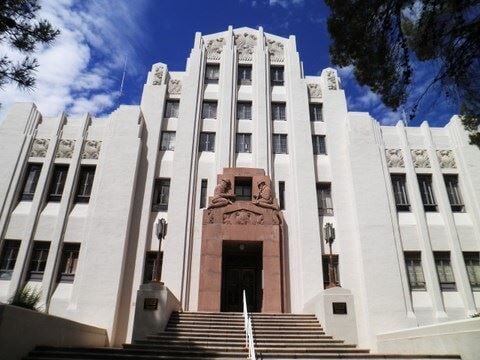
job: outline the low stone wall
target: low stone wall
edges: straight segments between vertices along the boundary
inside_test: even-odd
[[[461,355],[462,360],[478,360],[480,355],[480,318],[474,318],[449,322],[409,329],[381,334],[377,335],[378,353],[399,353],[422,354],[456,354]]]
[[[4,304],[0,304],[0,351],[2,360],[18,360],[26,355],[38,345],[59,346],[84,346],[101,347],[109,345],[108,336],[106,330],[58,317],[14,306]]]

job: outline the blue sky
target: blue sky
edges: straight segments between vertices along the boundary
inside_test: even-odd
[[[198,1],[176,0],[42,0],[42,15],[63,31],[52,47],[39,47],[37,55],[40,65],[37,75],[37,85],[35,91],[24,93],[12,85],[0,90],[0,119],[11,103],[17,101],[34,101],[46,116],[56,116],[64,110],[71,115],[89,112],[96,115],[105,115],[112,111],[120,104],[139,104],[142,90],[147,74],[153,63],[162,62],[168,64],[170,70],[183,71],[197,31],[207,34],[226,30],[229,24],[235,27],[249,26],[255,28],[262,25],[266,32],[282,36],[296,35],[298,49],[307,75],[316,75],[325,67],[331,66],[328,51],[330,40],[327,28],[328,7],[320,0],[208,0]],[[384,107],[377,95],[357,84],[350,68],[338,69],[346,92],[349,111],[366,111],[383,124],[395,124],[402,114]],[[443,126],[455,112],[454,108],[442,99],[431,96],[410,125],[418,125],[425,119],[432,125]],[[421,92],[434,64],[419,64],[419,73],[411,90],[412,99]],[[119,92],[125,59],[127,59],[127,69],[123,94]],[[0,47],[0,53],[8,53],[15,57],[8,49]]]

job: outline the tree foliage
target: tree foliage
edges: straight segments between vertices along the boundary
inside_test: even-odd
[[[13,82],[22,88],[32,88],[35,83],[34,73],[38,65],[37,60],[29,55],[34,52],[37,44],[49,44],[58,36],[59,30],[54,28],[47,20],[41,19],[37,19],[37,13],[40,9],[39,0],[0,0],[0,44],[4,44],[21,53],[23,58],[18,61],[11,60],[9,56],[0,54],[0,88],[9,82]]]
[[[340,67],[354,65],[354,75],[359,83],[367,86],[380,96],[385,105],[395,110],[407,102],[413,75],[415,62],[429,62],[435,65],[431,67],[431,78],[425,86],[425,91],[415,99],[410,109],[410,117],[414,117],[419,105],[430,91],[439,91],[456,106],[466,129],[470,131],[471,142],[480,146],[480,136],[478,131],[480,115],[480,0],[325,0],[331,11],[328,21],[328,27],[332,40],[330,50],[332,62]]]

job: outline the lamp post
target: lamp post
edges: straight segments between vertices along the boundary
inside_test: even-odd
[[[325,240],[327,244],[328,242],[329,248],[329,283],[327,287],[328,288],[336,287],[337,286],[335,272],[333,262],[332,245],[334,241],[335,237],[335,229],[331,223],[326,223],[324,228]]]
[[[161,253],[161,248],[162,240],[165,238],[167,229],[167,223],[165,219],[161,217],[156,224],[156,234],[159,241],[159,246],[156,260],[154,272],[154,276],[152,281],[155,282],[161,283],[160,279],[161,277],[161,262],[162,258]]]

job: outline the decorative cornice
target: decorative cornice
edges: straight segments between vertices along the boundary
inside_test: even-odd
[[[49,146],[49,143],[50,139],[41,138],[37,138],[33,140],[33,142],[30,153],[30,157],[37,157],[41,158],[45,157]]]
[[[101,148],[102,141],[92,140],[87,140],[85,143],[84,148],[82,154],[82,159],[98,159]]]
[[[244,61],[251,61],[253,57],[252,57],[257,41],[257,37],[252,34],[244,33],[235,35],[235,44],[237,48],[239,60]]]
[[[220,60],[223,49],[223,47],[226,43],[225,40],[222,36],[221,38],[213,39],[214,40],[209,40],[206,45],[207,59],[212,60]]]
[[[403,153],[401,149],[386,149],[385,152],[386,153],[387,165],[389,167],[403,167],[405,166]]]
[[[454,155],[452,150],[438,150],[436,151],[439,162],[441,168],[457,168],[456,163]]]
[[[284,60],[284,45],[281,43],[272,39],[270,39],[266,38],[266,45],[268,49],[268,51],[270,55],[270,60],[274,62],[283,62]]]
[[[322,93],[321,86],[320,84],[313,83],[309,83],[311,84],[307,84],[308,92],[310,98],[320,98],[322,97]]]
[[[415,168],[430,168],[430,161],[428,155],[428,153],[426,149],[412,149],[411,152],[412,160]]]
[[[182,84],[180,79],[170,79],[168,83],[168,85],[167,90],[169,94],[180,94],[182,89]]]
[[[61,139],[59,143],[57,148],[55,157],[58,158],[68,158],[66,159],[72,158],[73,153],[75,146],[75,140],[65,139]]]

